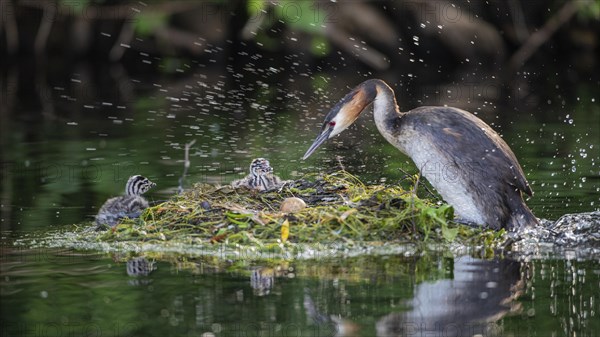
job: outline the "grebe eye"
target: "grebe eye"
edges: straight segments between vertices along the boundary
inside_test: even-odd
[[[329,126],[334,127],[336,124],[336,122],[334,121],[332,121],[328,123]]]

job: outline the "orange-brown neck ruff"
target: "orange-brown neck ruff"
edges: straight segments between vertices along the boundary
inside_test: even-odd
[[[342,104],[339,110],[336,122],[345,127],[343,128],[350,126],[360,115],[363,111],[374,99],[376,95],[376,89],[372,86],[360,86],[347,95],[348,100]]]

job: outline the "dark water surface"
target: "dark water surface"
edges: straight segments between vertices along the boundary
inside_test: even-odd
[[[600,329],[599,308],[600,265],[598,261],[554,259],[520,262],[509,259],[482,260],[468,256],[447,257],[432,255],[416,257],[387,256],[290,262],[276,265],[248,265],[231,272],[232,263],[218,263],[211,259],[174,258],[167,262],[159,262],[148,268],[138,257],[133,267],[130,257],[79,252],[40,250],[4,250],[3,255],[1,288],[2,336],[409,336],[472,336],[483,334],[489,336],[597,336]]]
[[[195,139],[187,184],[198,182],[224,184],[244,175],[252,158],[267,157],[280,177],[293,180],[307,173],[333,171],[342,167],[368,182],[395,183],[417,169],[377,133],[369,112],[353,127],[305,161],[299,160],[316,135],[326,111],[352,87],[372,75],[366,74],[307,73],[294,67],[298,60],[290,59],[284,65],[235,67],[217,62],[213,68],[197,62],[181,63],[175,75],[151,79],[140,71],[130,74],[121,66],[99,68],[85,64],[53,73],[32,75],[24,68],[3,70],[1,129],[1,203],[2,253],[0,299],[2,336],[322,336],[341,335],[376,336],[600,336],[600,265],[597,259],[581,258],[577,251],[547,258],[505,257],[492,260],[454,254],[398,254],[271,263],[186,256],[143,255],[147,259],[128,263],[137,254],[43,249],[35,250],[13,245],[15,239],[50,230],[68,230],[73,223],[89,223],[106,198],[121,193],[129,174],[144,174],[159,185],[148,197],[156,203],[175,192],[181,174],[184,144]],[[454,73],[429,82],[407,72],[381,75],[397,92],[400,107],[404,110],[423,105],[451,105],[472,111],[498,130],[516,154],[536,194],[527,202],[537,216],[556,220],[562,214],[598,210],[600,206],[600,92],[594,84],[566,88],[558,74],[527,73],[510,87],[502,85],[493,74]],[[549,78],[536,86],[519,84],[532,77]]]

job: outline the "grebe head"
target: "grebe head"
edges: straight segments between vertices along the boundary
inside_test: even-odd
[[[324,142],[340,133],[350,126],[359,116],[362,111],[374,100],[377,94],[377,80],[369,80],[360,84],[349,93],[332,108],[325,118],[320,133],[304,155],[303,159],[307,158]]]
[[[155,186],[157,185],[148,179],[140,175],[134,175],[129,178],[126,185],[126,195],[141,195],[143,194]]]
[[[269,162],[267,159],[263,158],[256,158],[251,162],[250,167],[250,174],[256,176],[258,176],[268,174],[273,172],[273,168],[271,167]]]

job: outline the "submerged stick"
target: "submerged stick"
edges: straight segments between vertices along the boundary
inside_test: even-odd
[[[193,140],[190,142],[185,144],[185,147],[184,152],[185,150],[184,159],[184,167],[182,175],[179,180],[178,193],[179,194],[181,194],[184,190],[183,188],[184,180],[190,165],[189,156],[189,151],[190,147],[194,145],[196,141],[197,140]]]
[[[336,160],[337,160],[341,170],[343,171],[347,171],[346,170],[343,164],[341,158],[342,160],[342,157],[338,155],[336,155]]]

